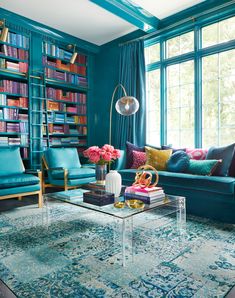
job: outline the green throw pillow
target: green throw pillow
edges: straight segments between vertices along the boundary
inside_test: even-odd
[[[212,175],[215,170],[217,166],[221,161],[222,160],[195,160],[191,159],[189,162],[189,166],[187,170],[187,173],[199,175],[208,175],[208,176]]]

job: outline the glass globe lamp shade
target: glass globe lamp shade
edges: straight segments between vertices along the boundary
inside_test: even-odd
[[[118,113],[122,115],[127,116],[135,114],[138,110],[139,108],[139,104],[138,100],[134,97],[130,96],[125,96],[121,98],[116,102],[115,107]]]

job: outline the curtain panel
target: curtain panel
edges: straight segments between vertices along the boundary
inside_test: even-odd
[[[126,90],[127,95],[136,97],[139,102],[140,107],[136,114],[129,116],[123,116],[117,113],[116,114],[114,127],[116,128],[114,134],[114,142],[115,146],[121,149],[125,148],[126,140],[140,146],[146,145],[146,89],[145,70],[144,47],[144,42],[140,40],[132,43],[121,46],[120,52],[119,73],[119,83],[123,85]]]

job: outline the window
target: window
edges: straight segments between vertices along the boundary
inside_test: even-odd
[[[194,33],[193,31],[170,39],[166,41],[167,54],[167,58],[169,58],[180,55],[190,52],[194,50]]]
[[[234,142],[235,128],[235,16],[205,26],[204,19],[202,26],[198,22],[193,31],[182,33],[170,39],[169,34],[160,37],[160,42],[153,44],[145,49],[146,58],[147,100],[147,144],[154,145],[172,144],[173,147],[199,147],[222,146]],[[160,53],[160,47],[165,50]]]
[[[227,19],[213,24],[202,28],[202,48],[206,47],[229,41],[235,39],[235,16],[231,18]]]
[[[194,147],[194,65],[193,61],[186,62],[170,66],[167,67],[167,134],[167,144],[173,144],[177,147]]]
[[[202,125],[202,140],[204,148],[213,145],[225,145],[230,144],[235,133],[235,50],[228,51],[213,55],[208,56],[203,58],[202,96],[202,114],[203,118]]]
[[[151,144],[157,146],[161,145],[160,144],[160,71],[161,70],[157,69],[156,70],[148,72],[147,75],[147,93],[148,97],[147,106],[147,144]]]
[[[146,65],[156,62],[158,62],[160,59],[160,44],[158,43],[153,45],[152,45],[148,47],[145,47],[145,61]]]

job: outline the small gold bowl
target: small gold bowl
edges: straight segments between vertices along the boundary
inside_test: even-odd
[[[142,200],[137,200],[133,199],[131,200],[127,200],[126,203],[129,208],[136,209],[140,209],[144,208],[145,205],[144,202],[140,201]]]
[[[115,202],[114,205],[115,208],[119,208],[120,209],[125,207],[125,202],[119,201],[121,202]]]

